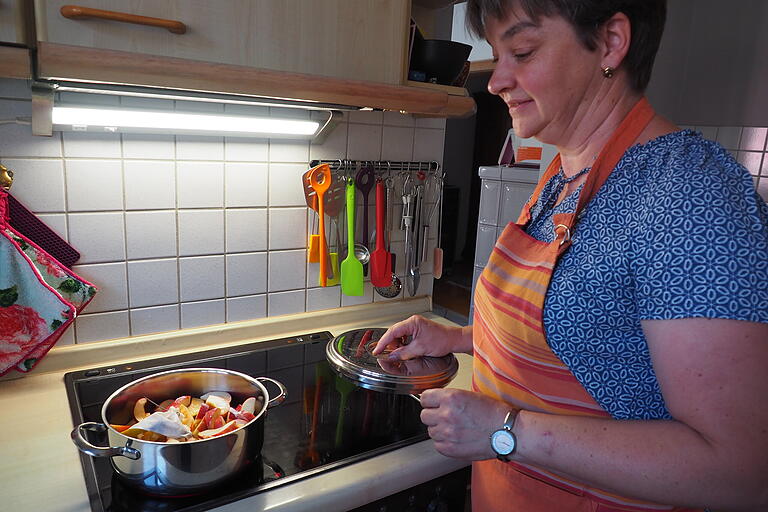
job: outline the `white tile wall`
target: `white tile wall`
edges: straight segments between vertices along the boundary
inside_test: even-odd
[[[122,210],[124,201],[122,174],[122,162],[118,160],[77,160],[67,159],[65,161],[67,208],[68,212],[79,211],[93,211]],[[93,143],[98,146],[99,141]]]
[[[124,217],[122,212],[96,212],[92,213],[76,213],[68,215],[69,227],[69,242],[75,246],[84,248],[80,252],[81,257],[79,263],[83,264],[116,261],[125,259],[126,253],[126,241],[124,226]],[[92,233],[100,233],[99,237],[95,240]]]
[[[223,207],[224,187],[224,163],[210,162],[179,162],[177,164],[177,180],[178,198],[177,207],[182,208],[188,208]]]
[[[226,252],[229,253],[253,251],[266,251],[268,247],[267,237],[268,229],[268,216],[267,209],[263,208],[259,209],[227,209],[225,221],[226,225]],[[305,208],[302,212],[306,215]]]
[[[224,210],[178,210],[178,218],[179,256],[190,256],[212,254],[220,254],[224,252]]]
[[[163,259],[161,260],[149,260],[129,261],[128,266],[128,282],[130,301],[130,306],[134,308],[179,302],[178,263],[176,259]]]
[[[224,299],[217,299],[217,300],[181,303],[181,324],[182,328],[188,328],[225,323],[225,303]]]
[[[226,256],[226,295],[232,297],[259,294],[264,294],[267,290],[267,252],[255,253],[230,254]]]
[[[172,257],[178,255],[177,240],[177,226],[176,213],[172,210],[161,210],[159,211],[135,211],[126,212],[125,218],[127,255],[129,260],[152,258]]]
[[[16,180],[13,186],[13,196],[27,197],[25,204],[28,208],[36,212],[65,212],[65,204],[64,167],[61,159],[20,159],[11,158],[2,160],[9,169],[24,169],[23,175],[26,179]],[[44,183],[48,186],[40,187],[40,183]]]
[[[266,317],[266,295],[251,296],[228,298],[226,300],[226,321],[231,322],[244,321]]]
[[[131,210],[166,209],[171,209],[176,207],[176,173],[173,161],[167,161],[125,160],[123,165],[125,192],[126,209]]]
[[[284,292],[270,293],[268,297],[268,306],[269,316],[274,316],[299,313],[305,311],[305,290],[298,291],[288,291]]]
[[[151,159],[172,160],[175,158],[175,140],[173,135],[153,135],[131,134],[125,134],[122,136],[123,148],[123,158]]]
[[[224,255],[206,256],[179,259],[179,291],[182,302],[212,299],[225,296],[224,271]]]
[[[225,168],[225,205],[230,208],[239,207],[248,207],[267,206],[268,163],[226,163]]]
[[[138,335],[170,331],[179,329],[179,304],[172,304],[170,305],[132,309],[130,311],[130,317],[131,331],[133,335]]]
[[[391,112],[346,112],[341,123],[322,145],[290,140],[124,134],[54,133],[52,137],[32,137],[29,126],[0,125],[0,162],[17,172],[12,193],[83,254],[74,270],[98,286],[100,291],[59,344],[99,341],[205,325],[368,303],[381,299],[366,280],[363,297],[345,297],[339,287],[319,288],[316,264],[306,263],[308,214],[299,180],[310,159],[422,159],[442,161],[444,119],[419,119]],[[25,82],[0,80],[0,119],[30,115],[31,105]],[[306,111],[226,106],[227,112],[311,117]],[[142,101],[142,108],[200,109],[194,104]],[[402,277],[404,257],[401,232],[395,230],[391,249],[398,253],[398,272]],[[419,293],[431,293],[431,279],[424,275]],[[134,104],[135,100],[108,98],[110,103]],[[221,104],[203,107],[222,110]]]

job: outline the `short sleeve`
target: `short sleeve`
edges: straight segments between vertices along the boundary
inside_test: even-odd
[[[698,145],[658,160],[650,159],[649,164],[658,166],[644,193],[633,268],[636,278],[639,319],[673,319],[698,317],[733,319],[768,323],[768,207],[756,193],[749,173],[726,152],[713,143],[698,138]]]

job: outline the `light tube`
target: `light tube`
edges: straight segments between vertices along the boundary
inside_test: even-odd
[[[127,129],[133,132],[145,129],[150,132],[187,133],[219,133],[223,135],[243,135],[314,136],[321,124],[315,121],[285,119],[266,117],[256,117],[157,111],[95,108],[91,107],[54,106],[52,112],[52,124],[57,125],[69,125],[74,130],[86,130],[90,127],[100,127],[105,131],[118,132]]]

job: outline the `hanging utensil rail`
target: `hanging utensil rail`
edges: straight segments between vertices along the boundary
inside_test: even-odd
[[[441,165],[435,161],[379,161],[337,159],[333,160],[312,160],[309,167],[314,167],[321,164],[327,164],[331,166],[332,171],[339,172],[348,177],[354,177],[353,174],[362,167],[369,166],[373,168],[374,174],[380,177],[391,175],[395,173],[411,172],[415,173],[420,172],[428,174],[437,174],[441,169]]]

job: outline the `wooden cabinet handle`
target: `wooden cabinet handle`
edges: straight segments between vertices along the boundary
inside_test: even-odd
[[[61,7],[60,12],[62,16],[71,19],[88,19],[95,18],[164,28],[173,33],[178,34],[184,34],[187,29],[186,25],[180,21],[149,17],[120,12],[104,10],[74,5],[66,5]]]

